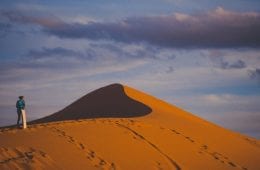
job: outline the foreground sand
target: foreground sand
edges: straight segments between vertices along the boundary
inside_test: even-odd
[[[101,118],[100,114],[95,118],[70,120],[62,120],[61,115],[67,113],[63,111],[58,114],[62,121],[52,122],[50,117],[46,119],[41,119],[42,123],[29,125],[29,128],[25,130],[13,128],[2,128],[0,131],[0,169],[91,169],[110,169],[143,170],[158,169],[215,170],[237,169],[248,170],[260,170],[260,141],[225,129],[197,117],[176,107],[150,96],[129,87],[123,86],[124,94],[125,95],[150,107],[151,113],[139,117],[115,118]],[[119,88],[120,85],[113,85],[113,88]],[[106,88],[110,92],[110,87]],[[76,118],[71,115],[71,119]],[[52,119],[57,120],[54,116]]]

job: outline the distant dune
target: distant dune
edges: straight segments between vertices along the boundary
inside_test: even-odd
[[[96,169],[104,169],[113,170],[117,169],[126,170],[149,170],[153,169],[180,170],[260,170],[260,141],[223,128],[167,103],[154,97],[129,87],[118,84],[113,84],[89,93],[62,110],[43,118],[30,122],[28,129],[23,130],[12,127],[0,129],[0,169],[85,169],[89,170]]]
[[[106,118],[104,117],[113,118],[119,118],[134,117],[143,116],[152,112],[152,109],[148,106],[127,96],[124,91],[124,87],[119,84],[114,84],[107,86],[94,91],[84,96],[67,107],[62,110],[58,112],[38,120],[32,121],[32,123],[43,123],[56,121],[71,120],[83,119],[96,118]]]

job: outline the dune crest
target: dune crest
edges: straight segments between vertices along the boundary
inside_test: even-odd
[[[33,121],[26,130],[9,127],[0,129],[0,169],[77,169],[134,170],[154,169],[175,170],[200,170],[204,169],[215,170],[260,170],[260,145],[259,140],[237,133],[214,124],[177,107],[130,87],[117,84],[113,84],[89,93],[62,110],[44,118]]]
[[[105,87],[96,90],[84,96],[62,110],[46,117],[34,121],[31,123],[43,123],[56,121],[71,120],[83,119],[94,118],[103,118],[108,117],[113,118],[113,117],[117,118],[122,117],[122,118],[133,117],[143,116],[148,114],[152,112],[152,109],[148,106],[142,103],[131,98],[125,94],[123,85],[119,84],[112,84]]]

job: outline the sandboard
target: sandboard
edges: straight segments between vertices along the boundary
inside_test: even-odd
[[[22,109],[21,112],[22,110],[22,117],[23,125],[23,129],[26,129],[27,127],[26,118],[26,114],[25,110]]]

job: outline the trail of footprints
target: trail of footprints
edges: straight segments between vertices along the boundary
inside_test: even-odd
[[[204,144],[199,144],[198,142],[198,145],[201,145],[198,153],[202,154],[205,153],[210,156],[214,158],[216,160],[222,163],[227,164],[233,167],[239,168],[243,170],[247,170],[247,168],[240,166],[234,163],[230,160],[229,159],[229,158],[220,153],[210,150],[208,146]],[[190,141],[190,142],[195,144],[196,142],[191,137],[183,135],[183,134],[178,131],[174,129],[167,129],[169,130],[174,133],[174,134],[179,135],[183,137],[187,140]]]
[[[60,136],[66,138],[67,141],[73,144],[83,151],[87,153],[87,157],[93,164],[96,167],[107,170],[115,170],[117,166],[113,163],[109,163],[96,154],[93,150],[88,149],[81,143],[77,141],[71,136],[69,135],[63,130],[54,126],[51,126],[51,130],[56,133]],[[158,147],[149,141],[140,134],[132,129],[131,130],[128,126],[129,124],[134,125],[135,121],[130,119],[128,120],[123,119],[117,120],[101,120],[92,119],[88,120],[77,120],[78,123],[87,123],[91,122],[100,123],[107,123],[116,125],[129,131],[133,134],[134,134],[135,138],[141,139],[147,143],[165,157],[174,166],[176,170],[181,170],[180,166],[171,158],[160,150]],[[69,122],[56,122],[51,124],[53,125],[62,125],[65,123],[71,123]],[[158,169],[162,169],[161,164],[160,162],[157,162],[157,167]],[[120,124],[120,122],[126,123],[127,125]],[[44,124],[40,126],[43,126],[50,127]],[[140,127],[139,125],[136,126]]]
[[[176,170],[181,170],[180,164],[179,166],[178,163],[170,157],[165,153],[158,147],[150,141],[148,140],[143,136],[134,130],[130,128],[129,127],[124,125],[117,122],[116,124],[120,127],[121,127],[128,130],[129,131],[133,134],[138,138],[142,140],[147,143],[147,144],[153,148],[168,160],[171,164]]]
[[[249,170],[246,167],[240,166],[234,163],[230,160],[229,159],[229,158],[220,153],[210,150],[208,146],[204,144],[203,143],[200,147],[200,149],[198,153],[202,154],[205,153],[210,156],[214,158],[216,160],[222,163],[230,165],[230,166],[238,168],[244,170]],[[190,137],[186,136],[174,129],[169,129],[169,130],[177,135],[179,135],[183,137],[189,141],[193,143],[195,143],[195,141]]]
[[[202,145],[200,148],[200,149],[199,153],[201,154],[205,153],[209,155],[210,156],[211,156],[216,160],[222,163],[227,164],[235,168],[238,168],[244,170],[248,170],[247,168],[239,165],[230,160],[229,158],[220,153],[210,150],[208,146],[206,145]]]
[[[55,133],[56,133],[60,136],[66,138],[66,140],[70,143],[74,145],[79,149],[86,153],[87,159],[89,159],[95,167],[97,167],[106,170],[116,170],[116,167],[114,163],[110,163],[102,158],[98,155],[93,150],[86,148],[84,144],[79,142],[74,138],[66,133],[65,131],[59,128],[55,127],[51,127],[51,130]]]
[[[44,127],[49,128],[60,136],[66,138],[67,141],[75,145],[79,149],[86,153],[88,159],[92,162],[94,166],[103,169],[111,170],[115,170],[117,166],[113,163],[110,163],[99,156],[92,150],[85,147],[85,145],[77,141],[71,136],[69,135],[63,130],[54,126],[49,125],[62,125],[72,123],[76,121],[65,121],[63,122],[57,122],[35,125],[31,125],[30,129]],[[128,119],[110,120],[112,119],[87,119],[83,120],[75,120],[79,123],[88,123],[92,122],[99,123],[106,123],[115,125],[125,129],[129,131],[133,134],[135,139],[141,139],[143,140],[163,155],[174,165],[177,170],[181,169],[179,165],[167,155],[161,151],[158,147],[149,141],[137,132],[129,127],[131,126],[142,127],[141,123],[136,120]],[[248,170],[247,168],[239,165],[228,159],[229,158],[220,153],[213,151],[205,144],[200,144],[190,137],[185,135],[179,131],[175,129],[171,129],[159,126],[160,129],[169,131],[169,132],[184,138],[193,144],[200,145],[198,153],[201,154],[206,154],[210,156],[215,159],[215,160],[228,165],[232,167],[237,168],[244,170]],[[1,129],[0,134],[8,131],[15,134],[18,130],[11,130],[9,127],[5,129]],[[247,138],[246,139],[248,142],[258,147],[260,146],[254,141]],[[161,166],[159,162],[157,162],[158,169],[161,169]]]
[[[17,148],[0,148],[0,169],[10,169],[8,168],[15,169],[19,169],[22,167],[25,169],[30,169],[34,167],[35,166],[39,168],[41,167],[45,167],[47,165],[53,167],[58,168],[55,164],[55,163],[45,152],[31,148],[15,147]]]
[[[239,165],[230,160],[229,158],[220,153],[214,151],[210,149],[209,148],[206,144],[201,144],[197,142],[195,142],[195,140],[188,136],[187,136],[180,132],[175,129],[171,129],[160,126],[157,128],[160,128],[162,130],[166,130],[177,135],[184,138],[188,141],[194,144],[199,145],[200,145],[198,153],[201,154],[205,154],[212,157],[215,160],[228,165],[232,167],[244,170],[248,170],[247,168]],[[171,161],[176,168],[176,169],[180,169],[180,166],[167,155],[161,151],[158,147],[149,141],[144,137],[134,130],[129,127],[132,126],[141,127],[141,124],[134,120],[128,119],[120,119],[120,121],[116,120],[117,121],[105,120],[101,120],[102,123],[113,123],[130,131],[135,135],[134,139],[141,139],[145,141],[151,146],[161,153],[168,159]]]

